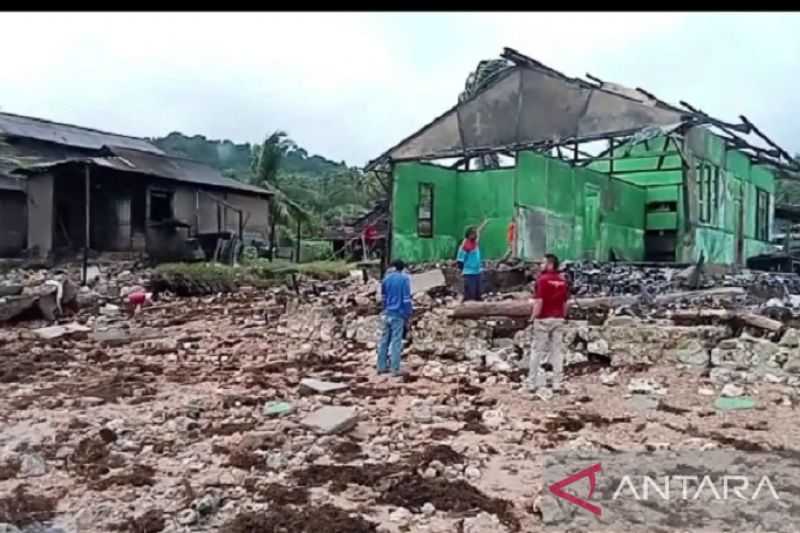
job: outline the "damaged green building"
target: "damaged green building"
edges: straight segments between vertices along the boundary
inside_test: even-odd
[[[391,192],[388,256],[418,262],[453,258],[466,228],[488,219],[480,244],[485,259],[498,259],[506,252],[506,230],[512,219],[517,225],[516,255],[524,259],[537,259],[547,251],[572,260],[668,261],[689,262],[702,257],[710,263],[744,264],[747,258],[770,251],[776,179],[793,176],[799,170],[794,160],[744,117],[736,125],[718,120],[682,102],[683,110],[666,103],[640,88],[634,90],[589,76],[592,81],[567,76],[507,47],[502,56],[508,65],[494,72],[478,91],[367,165],[377,172]],[[514,165],[487,169],[483,162],[501,156]],[[759,138],[760,147],[747,138]]]

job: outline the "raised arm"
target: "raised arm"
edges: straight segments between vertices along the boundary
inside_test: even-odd
[[[488,222],[488,218],[484,218],[480,225],[476,228],[476,240],[480,240],[480,235],[482,231]]]

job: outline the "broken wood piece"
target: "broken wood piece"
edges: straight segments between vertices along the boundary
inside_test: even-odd
[[[512,317],[529,317],[532,311],[532,300],[517,299],[492,302],[465,302],[454,309],[450,318],[459,319],[465,319],[497,316]],[[709,297],[732,297],[744,295],[746,291],[740,287],[726,287],[721,288],[665,294],[654,298],[654,304],[659,305],[682,300]],[[611,296],[607,297],[585,298],[572,299],[569,303],[571,307],[584,308],[620,307],[635,304],[641,299],[637,296]]]
[[[738,320],[750,326],[774,332],[780,331],[784,325],[779,321],[749,312],[739,312],[721,309],[703,309],[701,310],[686,310],[676,311],[671,314],[671,319],[681,321],[706,318],[716,319],[722,321],[731,321]]]

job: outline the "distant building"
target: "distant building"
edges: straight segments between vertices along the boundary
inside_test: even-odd
[[[269,191],[228,178],[212,167],[195,161],[169,156],[147,140],[0,112],[0,258],[26,254],[45,258],[55,253],[84,248],[88,223],[89,248],[95,251],[141,251],[157,258],[176,258],[184,255],[187,237],[228,235],[267,241],[270,227]]]
[[[480,242],[484,258],[499,259],[506,251],[506,229],[512,218],[518,227],[517,256],[534,260],[549,251],[572,260],[695,261],[702,255],[706,262],[745,265],[746,259],[770,251],[776,180],[779,176],[798,176],[798,164],[743,116],[741,124],[729,124],[684,104],[686,109],[677,108],[640,89],[634,90],[592,78],[594,82],[569,77],[509,48],[502,54],[508,65],[494,73],[481,89],[372,161],[367,167],[390,179],[390,256],[418,262],[453,258],[466,228],[489,218]],[[511,167],[485,168],[486,162],[501,156],[513,161]],[[604,151],[593,149],[604,142]]]

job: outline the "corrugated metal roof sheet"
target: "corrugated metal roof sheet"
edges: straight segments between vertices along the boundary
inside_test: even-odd
[[[27,174],[42,172],[60,165],[78,163],[86,163],[123,172],[142,174],[165,179],[216,187],[263,195],[273,195],[269,190],[235,180],[224,176],[216,169],[200,162],[164,155],[111,146],[103,148],[104,156],[94,157],[71,158],[59,161],[32,165],[18,169],[14,173]]]
[[[99,150],[102,146],[111,145],[155,153],[164,153],[159,148],[144,139],[100,131],[73,125],[59,123],[37,118],[5,113],[0,113],[0,135],[12,136],[35,139],[59,144]]]

